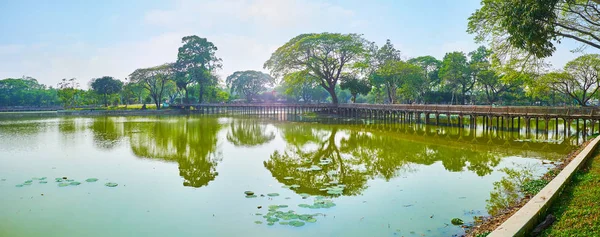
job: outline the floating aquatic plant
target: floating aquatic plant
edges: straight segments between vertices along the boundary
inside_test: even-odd
[[[453,218],[451,221],[452,224],[455,225],[461,225],[465,222],[459,218]]]
[[[41,184],[46,184],[47,182],[48,181],[42,180],[38,182]]]
[[[267,195],[267,196],[274,197],[279,196],[279,194],[277,193],[270,193],[268,194]]]
[[[264,222],[260,221],[256,221],[253,223],[258,224],[262,224]]]
[[[258,196],[256,195],[247,195],[244,197],[249,198],[255,198]]]
[[[71,182],[70,181],[69,185],[76,186],[80,185],[82,183],[75,181]]]
[[[293,220],[294,221],[290,221],[289,224],[290,225],[296,227],[300,227],[305,225],[305,223],[301,221],[297,221]]]
[[[16,187],[23,187],[25,185],[21,184],[17,184],[17,185],[14,186]]]
[[[105,186],[110,187],[114,187],[118,186],[118,184],[113,182],[109,182],[105,184]]]
[[[245,191],[244,193],[247,195],[254,195],[254,192],[252,191]]]
[[[294,185],[290,185],[290,188],[295,188],[293,189],[297,188],[300,188],[301,186],[297,184],[292,184]]]
[[[96,178],[89,178],[84,181],[89,182],[95,182],[99,180]]]
[[[291,180],[295,178],[293,177],[291,177],[287,176],[289,177],[285,177],[282,179],[287,180]]]
[[[27,180],[23,183],[27,183],[26,184],[28,183],[30,184],[34,181],[32,180]]]
[[[58,187],[65,187],[71,185],[68,183],[62,183],[62,182],[58,184]]]

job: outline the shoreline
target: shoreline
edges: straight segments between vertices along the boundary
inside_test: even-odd
[[[136,109],[134,110],[68,110],[46,111],[30,111],[8,112],[0,112],[0,118],[8,118],[31,117],[52,117],[75,116],[132,116],[155,115],[178,115],[193,114],[194,112],[187,111],[181,110],[169,109],[153,110],[144,110]]]
[[[473,226],[467,231],[466,236],[469,237],[475,237],[486,236],[494,231],[520,210],[535,197],[535,195],[531,196],[526,195],[514,205],[507,208],[499,214],[492,216],[480,216],[483,222]],[[543,175],[539,179],[548,181],[549,182],[559,175],[563,169],[569,165],[594,139],[590,139],[582,144],[575,150],[569,154],[559,163],[553,168],[549,170]],[[536,226],[539,223],[535,223]]]

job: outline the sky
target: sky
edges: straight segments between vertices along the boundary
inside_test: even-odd
[[[175,61],[182,37],[192,35],[206,38],[218,47],[217,56],[223,59],[223,69],[217,72],[223,80],[233,72],[244,70],[263,70],[263,64],[277,48],[299,34],[327,32],[350,33],[360,33],[368,40],[383,45],[388,38],[406,59],[426,55],[442,59],[446,52],[457,51],[470,52],[479,46],[466,31],[468,18],[480,5],[480,0],[424,0],[420,1],[396,0],[188,0],[159,1],[153,0],[111,0],[95,1],[63,0],[59,1],[7,0],[0,3],[0,78],[19,78],[23,76],[32,76],[45,85],[54,86],[63,78],[77,78],[84,89],[92,78],[111,76],[123,80],[136,69],[154,66]],[[578,47],[578,43],[568,40],[563,40],[550,62],[556,69],[582,54],[570,52]]]

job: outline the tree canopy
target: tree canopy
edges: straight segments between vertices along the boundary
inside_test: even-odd
[[[173,76],[172,69],[173,64],[168,63],[162,65],[149,68],[137,69],[133,73],[129,75],[130,80],[135,83],[141,83],[147,89],[155,104],[157,109],[160,109],[162,100],[165,90],[165,86],[172,77]]]
[[[175,78],[177,87],[185,91],[186,101],[188,100],[188,93],[187,89],[189,84],[196,83],[199,85],[199,91],[198,102],[203,103],[203,96],[206,88],[217,83],[217,78],[213,75],[214,70],[222,68],[222,59],[216,57],[216,52],[218,48],[211,42],[205,38],[201,38],[195,35],[182,37],[183,46],[178,49],[177,62],[173,65],[176,70]]]
[[[566,94],[582,106],[588,105],[588,101],[592,98],[597,95],[600,88],[600,55],[596,54],[590,54],[581,56],[571,61],[566,64],[563,71],[552,72],[542,76],[540,86],[545,86],[558,92]]]
[[[528,0],[481,0],[482,7],[469,17],[468,32],[475,34],[478,42],[488,41],[492,43],[494,50],[509,52],[510,47],[523,51],[540,58],[551,56],[556,50],[555,43],[560,43],[561,39],[566,38],[575,40],[587,46],[600,49],[600,0],[540,0],[536,1]]]
[[[92,79],[91,83],[90,84],[91,88],[97,93],[103,96],[104,105],[108,107],[108,96],[117,93],[121,91],[123,86],[123,82],[119,80],[109,76],[104,76],[104,77]]]
[[[274,79],[269,75],[258,71],[248,70],[246,71],[238,71],[227,77],[226,82],[228,87],[230,87],[231,92],[237,92],[237,93],[245,96],[247,101],[250,102],[260,93],[265,91],[267,88],[267,86],[272,86],[274,83]]]
[[[277,49],[265,63],[263,67],[270,70],[272,74],[276,77],[299,71],[304,71],[318,80],[318,84],[324,88],[329,93],[334,104],[338,104],[338,100],[335,89],[343,73],[347,72],[351,69],[358,63],[363,63],[367,57],[368,53],[367,49],[369,44],[361,35],[357,34],[321,33],[311,33],[298,35]]]

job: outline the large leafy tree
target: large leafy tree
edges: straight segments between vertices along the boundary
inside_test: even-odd
[[[422,56],[410,59],[407,62],[421,67],[423,75],[425,79],[429,84],[428,90],[438,90],[441,82],[438,73],[442,62],[434,57],[432,56]]]
[[[351,94],[351,100],[354,104],[356,102],[356,98],[358,94],[366,95],[366,94],[370,92],[372,87],[370,85],[368,80],[361,79],[359,78],[355,75],[346,75],[342,78],[342,82],[340,84],[340,88],[343,90],[349,90]]]
[[[586,106],[588,101],[595,96],[596,96],[600,87],[600,55],[596,54],[587,54],[579,57],[567,63],[562,72],[551,72],[541,77],[540,86],[546,86],[558,92],[566,94],[574,100],[578,104],[582,106]]]
[[[231,91],[245,96],[247,101],[250,102],[260,93],[266,91],[268,85],[273,85],[274,79],[269,75],[258,71],[249,70],[245,71],[236,71],[231,75],[227,77],[226,82],[228,87],[230,87]]]
[[[333,104],[338,104],[338,100],[335,89],[344,72],[347,72],[359,64],[364,62],[367,57],[369,43],[361,35],[355,34],[323,33],[313,33],[309,34],[302,34],[293,38],[275,51],[265,63],[263,68],[268,68],[275,77],[299,71],[306,71],[310,76],[318,79],[318,84],[324,88],[330,94]]]
[[[68,79],[64,78],[58,84],[58,96],[63,106],[68,107],[72,107],[76,105],[77,103],[77,94],[81,94],[81,90],[78,89],[79,85],[79,84],[75,78]]]
[[[477,83],[485,95],[486,100],[488,104],[493,104],[504,98],[516,97],[520,97],[524,96],[523,85],[531,79],[531,74],[515,70],[514,66],[510,64],[499,65],[491,69],[486,69],[478,73]]]
[[[205,38],[201,38],[195,35],[182,37],[182,42],[184,45],[179,48],[178,53],[177,60],[175,64],[176,74],[174,75],[177,87],[184,91],[187,102],[188,98],[188,85],[192,83],[197,83],[199,86],[198,102],[202,103],[205,90],[209,87],[213,85],[218,81],[213,72],[222,67],[222,59],[218,58],[215,54],[218,48],[211,42]]]
[[[166,86],[170,80],[173,76],[173,64],[167,63],[162,65],[154,67],[148,68],[144,68],[135,70],[129,77],[132,83],[139,83],[143,85],[148,91],[154,102],[157,110],[160,109],[161,102],[165,93]]]
[[[102,95],[105,107],[108,106],[108,97],[113,94],[119,93],[122,90],[123,86],[123,82],[119,80],[109,76],[104,76],[104,77],[92,79],[92,80],[90,84],[93,90],[100,95]]]
[[[372,80],[376,83],[383,84],[385,85],[386,90],[389,102],[394,104],[396,101],[396,96],[399,94],[408,100],[416,100],[420,96],[419,91],[425,91],[427,86],[420,67],[419,66],[402,61],[390,61],[383,65],[376,71]]]
[[[573,39],[587,46],[600,49],[600,0],[490,0],[481,0],[482,7],[469,17],[468,32],[476,34],[476,41],[490,41],[496,50],[501,54],[506,53],[510,54],[520,51],[539,58],[551,56],[556,49],[554,44],[564,38]],[[518,51],[510,50],[512,48]]]
[[[395,80],[398,78],[390,76],[390,75],[382,72],[389,71],[390,65],[395,65],[395,63],[401,61],[401,52],[395,48],[389,39],[388,39],[384,45],[380,49],[375,46],[371,47],[370,63],[369,67],[371,71],[370,71],[369,75],[370,83],[374,86],[377,91],[384,91],[387,96],[388,102],[393,104],[396,100],[396,93],[398,82]]]
[[[453,92],[459,92],[461,96],[462,104],[466,104],[466,94],[472,90],[475,83],[475,79],[471,76],[470,72],[469,63],[467,62],[467,58],[465,54],[461,52],[452,52],[446,54],[442,62],[442,65],[439,72],[440,77],[448,87],[453,88]]]

